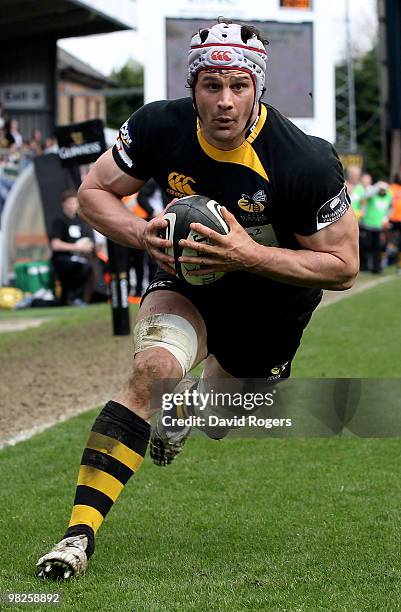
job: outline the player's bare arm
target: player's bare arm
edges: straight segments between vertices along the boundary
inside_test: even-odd
[[[191,275],[200,275],[212,271],[247,271],[285,283],[308,287],[316,287],[333,290],[344,290],[351,287],[357,275],[359,268],[358,243],[358,228],[354,213],[350,210],[338,221],[310,236],[295,235],[303,249],[299,250],[262,246],[256,243],[228,210],[223,207],[223,214],[230,228],[230,233],[224,236],[200,224],[192,224],[191,227],[208,238],[211,244],[195,243],[193,241],[181,240],[180,245],[197,250],[202,256],[201,262],[198,257],[181,257],[180,261],[186,263],[202,263],[203,269],[192,272]]]
[[[120,244],[138,249],[147,250],[150,255],[162,269],[172,274],[176,274],[169,264],[174,260],[160,250],[171,245],[169,241],[159,238],[159,232],[168,224],[159,216],[148,222],[134,214],[125,207],[121,201],[121,197],[137,192],[145,182],[132,177],[121,171],[114,161],[110,150],[103,154],[94,165],[79,189],[80,216],[98,231]]]

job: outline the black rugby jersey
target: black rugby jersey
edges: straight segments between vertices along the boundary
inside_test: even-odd
[[[152,177],[172,198],[198,194],[212,198],[229,209],[240,223],[257,242],[264,245],[295,249],[301,248],[294,234],[310,235],[338,220],[344,215],[350,204],[344,183],[342,166],[332,145],[323,139],[308,136],[271,106],[262,104],[259,119],[243,144],[233,150],[225,151],[215,148],[204,139],[190,97],[176,100],[151,102],[135,112],[122,126],[113,151],[113,157],[120,169],[135,178],[146,180]],[[292,293],[316,294],[316,290],[304,289],[291,285]],[[290,286],[264,279],[287,294]],[[227,274],[217,284],[221,284],[224,279],[237,273]]]

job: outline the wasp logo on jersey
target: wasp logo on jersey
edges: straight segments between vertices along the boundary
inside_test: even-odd
[[[287,361],[283,364],[278,366],[276,366],[271,369],[271,374],[276,375],[278,375],[282,373],[287,365],[288,365],[289,361]]]
[[[259,190],[252,197],[242,193],[242,197],[238,201],[238,206],[243,210],[250,213],[258,213],[262,212],[265,208],[264,202],[268,199],[264,190]]]
[[[168,176],[168,183],[170,188],[167,189],[167,192],[177,197],[180,197],[192,195],[196,195],[196,192],[192,189],[191,183],[195,184],[196,181],[191,177],[180,174],[177,172],[171,172]]]
[[[277,380],[281,377],[289,363],[291,362],[287,361],[284,363],[276,366],[270,369],[270,376],[266,377],[268,378],[266,379],[270,381]]]

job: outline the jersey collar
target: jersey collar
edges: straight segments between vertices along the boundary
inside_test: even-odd
[[[268,181],[268,177],[256,153],[251,145],[259,135],[267,119],[267,111],[266,106],[261,104],[261,112],[257,121],[247,138],[237,148],[230,150],[221,150],[207,142],[202,132],[199,117],[197,120],[197,135],[198,141],[204,153],[209,157],[217,161],[238,164],[250,167],[261,176]]]

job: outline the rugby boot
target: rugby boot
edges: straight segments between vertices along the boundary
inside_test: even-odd
[[[88,541],[88,536],[83,534],[69,537],[63,539],[52,548],[50,552],[40,558],[37,563],[37,576],[42,579],[66,580],[84,573],[87,567],[88,559],[86,552]]]
[[[190,434],[192,427],[188,425],[181,426],[173,425],[166,427],[163,423],[163,417],[170,413],[172,418],[178,418],[177,411],[184,419],[186,415],[184,406],[178,405],[172,411],[165,412],[163,409],[158,416],[156,424],[152,427],[149,446],[150,451],[150,455],[155,465],[162,466],[169,465],[183,449],[186,441]],[[192,378],[186,377],[175,387],[174,394],[181,394],[185,391],[197,388],[197,382]]]

